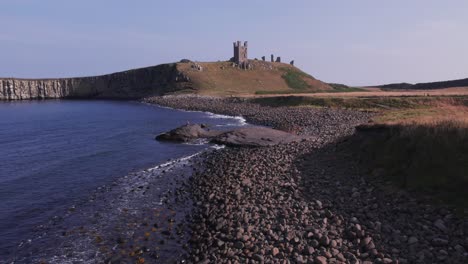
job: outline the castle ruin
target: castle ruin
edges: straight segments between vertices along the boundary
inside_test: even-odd
[[[238,41],[233,43],[234,47],[234,62],[239,65],[241,65],[247,62],[248,62],[248,53],[247,51],[248,47],[248,43],[246,40],[242,46],[241,41]]]
[[[237,65],[237,67],[244,69],[251,69],[252,67],[248,60],[248,43],[246,40],[243,45],[242,45],[241,41],[237,41],[233,43],[234,51],[234,57],[230,60],[233,62]],[[281,57],[278,56],[275,61],[275,58],[273,54],[271,54],[270,59],[271,62],[274,62],[281,63]],[[262,61],[266,61],[266,56],[261,56]],[[294,66],[294,60],[293,60],[289,63]]]

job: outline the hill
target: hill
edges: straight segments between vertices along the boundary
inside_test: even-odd
[[[207,95],[228,95],[251,94],[258,92],[312,92],[332,89],[329,85],[316,79],[297,68],[288,64],[259,61],[252,60],[250,69],[241,69],[235,66],[230,62],[193,62],[186,60],[182,60],[183,62],[166,64],[120,72],[100,76],[50,79],[34,79],[0,78],[0,100],[44,99],[51,98],[102,98],[125,99],[136,99],[148,96],[175,93],[193,93]]]
[[[194,62],[178,63],[177,68],[183,75],[188,77],[192,86],[192,91],[199,94],[210,95],[232,95],[262,93],[285,93],[327,91],[333,88],[329,85],[320,81],[302,71],[298,68],[288,64],[282,63],[250,60],[251,69],[246,70],[235,67],[232,62]]]

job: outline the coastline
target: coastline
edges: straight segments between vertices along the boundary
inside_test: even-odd
[[[137,249],[133,249],[133,256],[128,248],[126,254],[120,252],[121,248],[129,247],[133,244],[143,244],[137,240],[146,239],[146,232],[150,232],[149,240],[154,244],[147,244],[144,254],[151,254],[150,258],[168,259],[182,259],[185,251],[184,247],[184,240],[187,236],[184,230],[184,238],[179,237],[179,233],[185,220],[185,214],[190,212],[191,204],[186,190],[187,178],[191,176],[192,167],[197,166],[204,152],[215,151],[223,147],[218,145],[204,145],[199,147],[179,146],[184,149],[195,151],[173,153],[180,153],[172,157],[168,155],[169,160],[163,159],[149,163],[143,167],[134,167],[127,173],[117,174],[112,182],[97,184],[81,197],[72,200],[55,213],[32,227],[27,237],[17,238],[0,258],[0,263],[39,263],[43,260],[49,263],[71,263],[76,260],[88,263],[101,263],[110,258],[118,257],[130,261],[137,261],[140,256]],[[184,114],[215,124],[230,123],[237,123],[236,120],[223,119],[210,121],[207,115]],[[150,229],[139,233],[140,237],[122,239],[131,232],[142,230],[139,226],[147,222]],[[149,134],[144,134],[145,142],[153,143],[153,136]],[[151,215],[151,208],[160,208],[159,216]],[[168,218],[174,211],[176,215],[170,222]],[[162,221],[157,228],[153,225],[158,221]],[[112,228],[120,226],[121,232]],[[184,118],[174,123],[184,122]],[[121,227],[125,224],[132,225],[127,227]],[[167,226],[172,226],[170,233]],[[125,213],[122,208],[128,209]]]
[[[235,119],[237,120],[241,123],[235,126],[241,126],[249,124],[245,118],[239,115],[231,115],[219,114],[212,112],[208,111],[196,110],[187,110],[183,108],[180,108],[163,105],[146,101],[146,98],[139,102],[145,104],[152,106],[156,106],[162,108],[170,109],[175,110],[187,112],[191,112],[207,114],[211,118],[218,118]],[[202,97],[205,98],[213,98],[211,97]]]
[[[270,126],[303,135],[313,135],[317,139],[265,148],[228,148],[216,153],[208,154],[203,161],[204,165],[195,169],[190,188],[195,204],[191,225],[192,235],[190,241],[189,262],[198,263],[412,263],[440,262],[462,263],[468,259],[464,247],[468,241],[456,230],[463,230],[467,220],[455,216],[450,208],[429,205],[418,197],[407,193],[386,191],[383,181],[372,181],[363,176],[354,158],[342,154],[342,140],[354,133],[355,126],[367,122],[372,114],[348,110],[276,107],[276,108],[259,106],[234,98],[210,98],[195,96],[168,96],[148,99],[144,101],[186,110],[211,111],[217,114],[243,116],[249,123]],[[414,210],[415,214],[401,213]],[[417,206],[420,201],[425,206]]]
[[[0,259],[0,263],[116,263],[141,261],[146,259],[146,263],[158,262],[162,260],[166,263],[176,263],[187,258],[188,241],[190,230],[187,222],[192,210],[192,201],[188,188],[193,169],[202,165],[203,156],[207,153],[219,151],[219,146],[212,145],[194,154],[170,160],[148,168],[135,171],[114,180],[111,184],[100,186],[87,198],[69,208],[64,215],[56,216],[46,224],[39,226],[30,239],[21,242],[18,246],[16,254],[7,259]]]
[[[61,247],[45,250],[39,238],[34,245],[23,245],[30,255],[22,262],[42,261],[40,253],[44,254],[48,263],[72,263],[78,261],[89,263],[182,263],[422,263],[433,262],[464,263],[468,258],[464,248],[468,243],[462,231],[468,224],[464,219],[458,217],[448,208],[431,206],[423,200],[401,192],[389,193],[381,186],[383,182],[373,182],[364,177],[354,159],[341,150],[344,140],[355,132],[355,126],[367,122],[372,114],[350,110],[279,107],[275,108],[256,105],[234,98],[218,98],[194,96],[170,96],[147,99],[143,102],[173,109],[204,112],[212,111],[213,115],[239,116],[251,124],[269,126],[303,135],[313,135],[312,139],[301,142],[262,148],[221,148],[215,145],[193,155],[164,163],[121,177],[113,184],[98,189],[91,200],[99,202],[99,206],[89,205],[84,209],[78,206],[71,209],[65,219],[56,219],[40,231],[47,236],[55,236]],[[70,219],[76,222],[76,214],[82,223],[91,223],[90,227],[75,226],[73,230],[67,229]],[[160,177],[167,179],[161,186]],[[132,204],[112,204],[126,201]],[[99,228],[94,225],[108,225]]]

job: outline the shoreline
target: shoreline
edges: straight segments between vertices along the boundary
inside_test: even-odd
[[[218,147],[213,145],[193,154],[170,160],[147,168],[134,171],[117,178],[111,183],[96,188],[90,195],[76,203],[61,215],[55,217],[35,230],[31,239],[20,241],[15,254],[10,255],[8,259],[0,259],[0,263],[74,263],[78,262],[93,263],[119,263],[127,261],[134,262],[143,259],[150,263],[164,259],[171,263],[175,263],[186,258],[188,244],[189,230],[187,222],[192,209],[192,201],[189,194],[188,185],[193,169],[203,163],[203,156],[211,152],[219,151]]]
[[[210,118],[218,118],[235,119],[240,121],[240,126],[248,125],[249,124],[245,118],[240,115],[229,115],[219,114],[212,112],[208,111],[196,110],[188,110],[181,108],[174,107],[162,105],[155,103],[148,102],[144,100],[140,101],[136,101],[144,104],[152,106],[156,106],[162,108],[170,109],[175,110],[187,112],[201,113],[206,114],[210,116]],[[213,98],[211,97],[205,97],[208,98]]]
[[[187,196],[186,183],[191,174],[192,167],[198,166],[202,155],[207,152],[219,150],[222,146],[211,144],[204,144],[194,154],[171,158],[146,167],[133,169],[126,174],[120,175],[110,182],[104,185],[100,185],[82,197],[71,202],[70,207],[66,207],[51,218],[47,218],[41,226],[35,226],[28,237],[17,241],[6,254],[0,257],[0,263],[32,263],[38,263],[43,260],[47,259],[47,263],[70,263],[74,261],[86,261],[86,263],[100,263],[105,261],[107,256],[115,257],[119,254],[107,254],[119,250],[123,244],[118,232],[110,227],[120,225],[116,219],[121,219],[121,224],[137,223],[139,218],[143,221],[144,216],[155,220],[155,216],[148,215],[148,208],[131,212],[127,210],[128,218],[123,217],[123,212],[118,205],[125,202],[130,205],[125,207],[164,207],[165,217],[174,212],[178,215],[173,220],[158,224],[158,228],[152,226],[158,221],[146,221],[149,225],[150,229],[141,234],[140,238],[124,240],[127,242],[139,244],[138,239],[147,239],[146,232],[150,232],[148,239],[152,239],[154,233],[159,237],[155,247],[145,246],[150,250],[144,250],[143,254],[151,254],[149,259],[164,258],[182,258],[185,251],[183,240],[180,244],[179,222],[182,228],[185,221],[184,215],[188,214],[191,203]],[[129,261],[137,261],[140,254],[134,253],[129,260],[130,251],[120,257]],[[124,234],[136,229],[132,226],[127,229],[122,228]],[[178,255],[166,253],[170,251],[179,252]],[[226,120],[213,121],[216,125]],[[173,226],[170,231],[164,229],[168,226]],[[203,118],[210,122],[207,115]],[[102,247],[107,247],[105,252]],[[153,232],[152,228],[158,229]],[[166,197],[161,200],[162,195]],[[76,243],[74,247],[69,246]]]
[[[96,190],[95,200],[103,200],[99,208],[90,206],[82,216],[93,224],[108,223],[105,205],[113,201],[113,197],[139,194],[138,199],[133,199],[135,210],[117,210],[118,221],[106,228],[60,229],[53,222],[50,227],[63,247],[46,256],[56,256],[47,263],[71,263],[75,261],[118,263],[125,261],[147,263],[274,263],[425,263],[429,262],[466,263],[468,240],[464,241],[463,231],[468,225],[467,221],[459,218],[446,208],[432,206],[412,194],[389,193],[378,185],[386,183],[369,181],[362,174],[352,158],[341,153],[342,140],[354,133],[356,125],[364,123],[371,117],[370,113],[347,110],[280,107],[275,108],[256,105],[234,98],[218,98],[195,96],[154,97],[147,104],[161,103],[172,109],[193,111],[224,115],[236,113],[251,124],[265,125],[303,135],[314,135],[313,140],[261,148],[225,148],[218,150],[215,144],[189,157],[176,159],[134,172],[117,180],[126,182]],[[158,188],[164,189],[156,179],[147,182],[151,188],[141,188],[131,177],[150,177],[158,172],[167,179],[166,204],[154,198],[158,195],[144,194]],[[73,241],[81,241],[89,246],[87,251],[79,252],[82,259],[72,259],[70,254],[83,248],[71,246]],[[112,196],[107,188],[120,188],[123,192]],[[154,214],[153,206],[166,208]],[[82,209],[78,207],[69,214],[80,214]],[[37,245],[34,252],[47,251]],[[179,165],[178,169],[171,171],[169,167]]]
[[[468,223],[465,219],[456,217],[449,208],[429,205],[413,194],[390,193],[380,186],[383,182],[367,180],[354,162],[354,157],[342,158],[340,141],[353,133],[356,125],[367,122],[371,114],[348,110],[277,107],[263,107],[232,98],[179,97],[172,96],[147,99],[152,102],[180,109],[211,111],[215,113],[241,115],[250,123],[270,126],[299,134],[314,135],[319,139],[264,148],[227,148],[220,152],[207,156],[202,167],[196,169],[190,189],[196,203],[192,223],[191,251],[189,261],[195,263],[406,263],[444,262],[451,263],[462,263],[468,259],[465,247],[468,243],[459,232]],[[421,211],[416,215],[408,214],[401,210]],[[424,202],[425,206],[418,206],[418,201]],[[429,218],[420,216],[429,213]]]

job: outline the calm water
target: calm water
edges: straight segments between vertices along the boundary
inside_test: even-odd
[[[30,102],[0,102],[0,256],[6,256],[12,252],[20,240],[28,239],[36,226],[43,224],[55,215],[59,215],[72,205],[84,199],[95,189],[133,171],[139,170],[164,162],[170,158],[182,157],[198,152],[207,146],[196,145],[161,143],[154,140],[155,135],[188,122],[207,123],[220,126],[239,125],[239,119],[216,116],[205,113],[180,111],[132,102],[102,101],[32,101]]]

